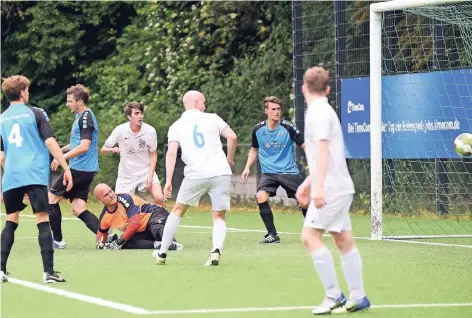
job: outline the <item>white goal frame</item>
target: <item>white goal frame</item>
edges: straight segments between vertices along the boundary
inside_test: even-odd
[[[402,10],[410,8],[432,5],[437,5],[464,2],[464,0],[395,0],[370,4],[370,111],[370,134],[371,178],[371,239],[376,240],[381,240],[385,238],[383,234],[382,207],[382,189],[383,185],[382,176],[382,103],[382,45],[382,13],[389,11]],[[394,238],[421,238],[468,237],[472,237],[472,235],[449,235],[423,236],[419,235],[417,236],[397,236]]]

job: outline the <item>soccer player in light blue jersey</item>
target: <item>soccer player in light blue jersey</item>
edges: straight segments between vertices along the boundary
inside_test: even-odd
[[[3,92],[10,102],[8,109],[0,115],[1,162],[4,172],[2,180],[2,187],[6,216],[6,223],[1,234],[1,264],[0,279],[1,283],[8,281],[6,267],[8,258],[14,242],[14,233],[18,226],[19,220],[19,214],[26,206],[23,202],[24,195],[28,194],[39,232],[38,237],[44,269],[43,279],[45,283],[64,282],[66,281],[54,271],[54,253],[47,206],[48,199],[47,188],[49,177],[49,152],[53,155],[64,170],[63,176],[59,181],[68,192],[73,186],[71,172],[55,138],[46,112],[40,108],[28,106],[30,81],[25,77],[18,74],[5,79],[2,85]]]
[[[99,169],[98,158],[98,125],[94,113],[88,108],[89,92],[87,88],[82,85],[78,84],[67,89],[67,105],[75,115],[75,119],[72,126],[69,144],[62,148],[62,152],[66,152],[64,156],[69,161],[73,179],[74,185],[70,192],[66,192],[64,187],[60,181],[56,182],[51,188],[49,194],[49,208],[48,208],[54,240],[53,244],[55,248],[64,249],[66,245],[63,239],[61,224],[62,220],[62,216],[59,203],[62,198],[70,199],[73,214],[83,221],[89,230],[96,234],[99,226],[99,221],[96,215],[87,209],[87,203],[90,186],[96,173]],[[51,169],[55,171],[58,167],[58,163],[55,159],[51,165]]]
[[[244,183],[250,173],[250,168],[259,155],[260,166],[261,164],[262,175],[257,186],[257,200],[261,217],[268,232],[260,243],[263,244],[276,243],[280,243],[280,238],[277,234],[272,211],[268,202],[268,198],[276,195],[276,191],[280,187],[284,188],[289,198],[295,198],[295,194],[299,185],[303,182],[303,178],[300,173],[295,160],[293,142],[304,149],[304,138],[302,133],[290,122],[281,118],[281,107],[282,101],[274,96],[266,97],[263,102],[267,119],[259,123],[254,127],[252,135],[252,146],[250,150],[246,166],[241,176],[241,183]],[[302,209],[303,216],[306,214],[306,209]]]

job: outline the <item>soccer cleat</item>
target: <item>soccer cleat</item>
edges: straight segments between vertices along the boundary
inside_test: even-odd
[[[44,283],[49,283],[62,282],[66,282],[64,278],[58,275],[59,272],[47,273],[49,272],[44,272],[43,275]]]
[[[172,250],[179,251],[184,249],[184,246],[181,244],[176,242],[172,242],[169,247],[169,250],[174,251]]]
[[[8,282],[8,279],[7,276],[9,274],[2,271],[0,271],[0,283]]]
[[[329,314],[334,310],[343,306],[346,304],[346,299],[343,293],[339,296],[340,297],[334,298],[325,297],[323,301],[320,305],[316,307],[312,310],[312,314],[316,315],[320,315]]]
[[[259,242],[261,244],[279,243],[280,243],[280,237],[278,235],[270,234],[266,234],[264,239]]]
[[[165,265],[166,260],[166,256],[168,256],[164,253],[160,254],[159,251],[160,250],[155,250],[154,252],[153,250],[152,256],[155,258],[157,266],[158,265]]]
[[[179,251],[184,250],[184,246],[181,244],[175,241],[170,244],[169,249],[171,251]],[[161,241],[155,241],[154,244],[154,249],[159,250],[161,246]]]
[[[220,257],[221,257],[221,253],[219,249],[215,249],[210,255],[208,259],[204,265],[205,266],[215,266],[219,265]]]
[[[369,300],[366,295],[365,297],[360,300],[361,301],[348,300],[344,306],[333,310],[333,313],[346,313],[346,312],[350,313],[360,311],[364,311],[368,309],[371,305]]]
[[[65,249],[66,247],[66,242],[64,240],[58,241],[53,240],[53,248],[58,249]]]

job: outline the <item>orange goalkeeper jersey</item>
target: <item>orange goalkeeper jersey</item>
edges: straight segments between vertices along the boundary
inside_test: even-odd
[[[100,216],[100,227],[99,231],[103,233],[107,232],[110,228],[114,228],[124,232],[130,223],[130,219],[138,214],[139,220],[139,227],[137,232],[141,232],[145,230],[151,214],[158,206],[154,204],[151,204],[137,196],[126,194],[116,194],[118,202],[117,209],[113,212],[109,212],[106,206],[104,208]]]

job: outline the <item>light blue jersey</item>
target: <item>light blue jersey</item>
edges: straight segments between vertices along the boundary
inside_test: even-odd
[[[69,164],[70,168],[78,171],[95,172],[99,170],[98,157],[98,125],[95,116],[92,111],[89,109],[79,114],[76,114],[74,122],[72,126],[70,138],[70,150],[72,150],[79,146],[82,139],[87,139],[91,141],[88,151],[78,156],[71,158]]]
[[[290,122],[282,119],[280,123],[274,130],[270,130],[265,120],[254,127],[252,135],[252,147],[257,148],[262,173],[267,174],[299,174],[299,170],[295,161],[293,142],[294,142],[299,146],[303,145],[304,141],[303,134]]]
[[[42,185],[47,186],[49,178],[49,151],[45,144],[45,140],[53,136],[54,132],[50,125],[48,116],[45,111],[39,108],[24,105],[16,103],[9,106],[8,108],[0,117],[1,148],[5,153],[5,167],[2,182],[2,191],[5,192],[12,189],[30,185]]]

